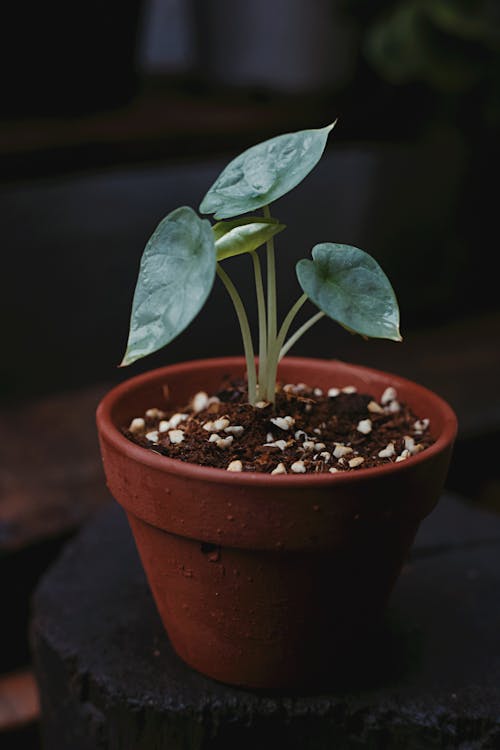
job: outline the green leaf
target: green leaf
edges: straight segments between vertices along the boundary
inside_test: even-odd
[[[283,196],[295,187],[305,178],[318,162],[324,150],[327,138],[335,123],[321,129],[305,130],[278,136],[248,149],[229,163],[206,194],[200,206],[200,212],[208,214],[214,214],[217,219],[230,218],[262,207]]]
[[[369,254],[355,247],[330,243],[322,243],[314,247],[312,253],[313,260],[303,259],[297,263],[296,270],[299,283],[303,290],[317,307],[331,318],[352,332],[373,338],[384,338],[398,341],[402,340],[399,330],[399,310],[395,294],[387,277],[378,264]]]
[[[141,261],[133,302],[128,345],[121,366],[127,365],[159,349],[171,341],[188,326],[202,308],[211,290],[214,281],[216,262],[212,229],[209,221],[200,219],[190,207],[179,207],[162,220],[146,245]]]
[[[262,220],[256,221],[236,221],[220,222],[213,227],[214,234],[217,238],[215,242],[216,253],[218,261],[234,256],[246,253],[252,252],[265,243],[272,237],[285,229],[285,225],[280,224],[275,221]]]

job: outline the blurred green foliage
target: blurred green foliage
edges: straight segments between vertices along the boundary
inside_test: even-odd
[[[348,0],[348,6],[362,28],[364,54],[369,64],[381,78],[393,85],[421,83],[443,98],[464,100],[467,96],[487,125],[500,124],[500,0]]]

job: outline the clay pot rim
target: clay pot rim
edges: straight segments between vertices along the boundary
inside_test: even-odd
[[[239,486],[269,486],[274,485],[300,487],[321,487],[354,482],[412,470],[419,463],[427,461],[454,442],[457,431],[457,417],[449,404],[434,392],[415,382],[392,373],[340,360],[303,357],[286,357],[281,363],[296,366],[314,363],[320,366],[336,366],[351,367],[359,373],[373,374],[390,380],[396,387],[408,385],[417,390],[440,409],[443,419],[443,427],[435,442],[425,450],[413,456],[408,461],[392,462],[380,466],[337,473],[271,475],[266,473],[250,472],[229,472],[224,469],[202,466],[157,454],[134,443],[124,436],[115,425],[111,416],[115,404],[128,394],[130,387],[136,388],[153,380],[187,369],[200,369],[219,366],[223,368],[240,367],[246,363],[243,357],[218,357],[214,358],[189,360],[154,369],[127,379],[110,390],[99,403],[96,414],[97,423],[103,436],[117,450],[133,461],[165,473],[193,479]]]

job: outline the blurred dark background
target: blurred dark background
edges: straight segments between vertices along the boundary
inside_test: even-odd
[[[390,277],[400,300],[404,343],[366,342],[323,320],[294,350],[298,354],[348,359],[404,374],[439,391],[457,410],[461,430],[447,486],[473,501],[500,510],[500,482],[497,456],[500,445],[499,348],[500,305],[496,272],[500,104],[500,5],[493,0],[254,0],[246,4],[223,0],[139,0],[36,3],[29,1],[2,7],[0,160],[2,255],[0,314],[4,324],[0,373],[0,429],[3,455],[0,478],[0,576],[15,604],[10,633],[18,630],[27,613],[27,593],[63,541],[105,496],[95,443],[93,416],[96,401],[107,385],[146,369],[179,360],[241,352],[238,327],[223,289],[217,284],[207,305],[188,331],[166,349],[124,371],[116,369],[125,348],[132,295],[142,248],[159,220],[179,204],[197,205],[224,164],[244,148],[283,132],[321,126],[339,118],[323,159],[307,180],[275,206],[273,212],[290,227],[277,241],[282,313],[298,295],[293,265],[321,240],[356,244],[374,255]],[[237,258],[227,267],[253,310],[248,259]],[[29,660],[25,642],[0,657],[0,672]]]
[[[339,117],[324,159],[303,185],[273,209],[290,226],[280,252],[284,306],[296,296],[293,266],[317,242],[327,239],[359,245],[375,255],[392,279],[400,299],[404,332],[498,306],[497,282],[487,265],[494,258],[500,107],[500,40],[498,3],[406,0],[278,0],[236,4],[223,0],[130,0],[102,3],[12,4],[4,15],[6,42],[1,48],[3,77],[1,126],[3,271],[2,320],[6,320],[0,381],[4,398],[22,398],[124,375],[116,370],[125,344],[130,304],[140,255],[148,236],[161,218],[179,204],[196,206],[223,165],[241,150],[264,138],[303,127],[319,127]],[[208,306],[187,334],[155,358],[135,366],[134,371],[164,362],[240,350],[239,334],[223,292],[217,287]],[[300,345],[305,353],[342,357],[342,339],[330,324],[322,326]],[[235,276],[245,285],[249,265],[242,259],[233,263]]]

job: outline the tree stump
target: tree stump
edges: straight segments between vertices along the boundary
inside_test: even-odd
[[[329,693],[312,695],[252,692],[219,684],[191,670],[174,654],[155,610],[125,517],[117,505],[100,512],[66,548],[60,559],[43,578],[34,597],[31,635],[36,671],[42,698],[42,733],[46,750],[250,750],[281,747],[291,750],[340,750],[344,748],[383,748],[387,750],[431,750],[435,748],[500,748],[500,517],[474,510],[448,494],[424,523],[393,595],[383,630],[370,643],[360,644],[359,655],[346,674],[337,676]]]

